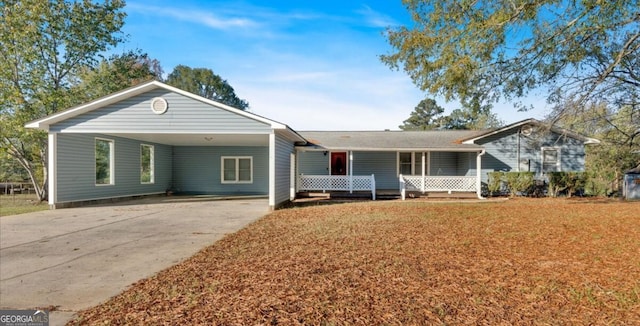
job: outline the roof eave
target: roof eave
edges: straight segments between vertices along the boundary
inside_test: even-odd
[[[109,95],[102,97],[90,102],[56,113],[40,119],[29,122],[24,126],[27,128],[33,128],[37,129],[48,130],[50,125],[54,124],[59,122],[91,111],[104,106],[109,105],[130,97],[141,94],[148,91],[159,87],[160,82],[154,81],[143,83]]]
[[[326,147],[319,145],[313,145],[309,146],[296,146],[296,149],[307,151],[369,151],[404,152],[481,152],[484,148],[479,145],[474,145],[477,147],[442,147],[420,148],[399,148],[385,148],[363,147]]]

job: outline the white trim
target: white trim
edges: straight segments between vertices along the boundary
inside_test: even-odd
[[[316,147],[314,148],[310,148],[306,146],[295,146],[296,151],[307,152],[320,151],[327,152],[331,151],[336,152],[356,151],[375,152],[473,152],[479,152],[483,150],[482,146],[473,144],[477,147],[469,148],[455,148],[453,147],[447,148],[381,148],[323,148]]]
[[[142,143],[140,145],[140,169],[141,167],[140,173],[141,171],[140,178],[140,183],[144,185],[153,184],[155,184],[155,146],[150,144]],[[150,149],[150,180],[151,181],[147,182],[142,181],[142,153],[143,147],[149,147]]]
[[[544,123],[538,120],[531,118],[529,118],[503,127],[477,136],[463,141],[462,144],[475,144],[476,141],[508,130],[528,124],[539,126],[543,125]],[[555,133],[568,136],[581,141],[585,144],[598,144],[601,142],[599,140],[592,138],[586,137],[569,130],[552,125],[551,124],[549,130]]]
[[[475,141],[509,130],[526,124],[534,124],[539,126],[540,122],[534,119],[526,119],[506,126],[480,135],[470,139],[468,139],[462,142],[462,144],[475,144]]]
[[[478,198],[481,199],[485,199],[482,195],[482,156],[486,153],[483,149],[483,151],[478,153],[476,159],[476,193]]]
[[[49,133],[48,136],[48,204],[52,206],[56,204],[57,200],[57,133]]]
[[[295,153],[290,153],[290,168],[289,166],[290,172],[290,199],[292,202],[295,198],[296,194],[296,176],[297,172],[296,155]]]
[[[168,104],[167,100],[161,97],[154,97],[150,102],[150,107],[152,112],[157,115],[161,115],[167,112],[168,108]],[[160,103],[160,108],[156,107],[156,103]]]
[[[561,162],[562,152],[561,147],[557,146],[543,146],[540,151],[541,157],[540,166],[541,170],[541,174],[543,174],[547,172],[561,172],[562,170],[562,166]],[[554,151],[554,149],[557,153],[556,160],[555,166],[556,164],[556,171],[549,171],[545,170],[545,151]]]
[[[221,156],[221,171],[220,169],[221,176],[220,180],[221,184],[253,184],[253,156]],[[225,168],[224,164],[225,160],[235,160],[235,180],[230,180],[232,181],[225,180],[225,176],[224,174]],[[240,180],[240,172],[239,174],[240,166],[240,160],[245,160],[248,159],[250,163],[250,180]]]
[[[115,140],[101,137],[94,137],[94,182],[95,186],[99,187],[110,186],[115,186]],[[97,170],[96,169],[96,144],[98,140],[105,141],[109,143],[109,183],[103,184],[98,184],[96,178],[95,180]]]
[[[353,193],[353,153],[354,152],[350,151],[346,154],[348,155],[349,165],[348,169],[349,181],[349,192],[352,193]]]
[[[269,198],[268,200],[270,209],[275,209],[276,201],[276,164],[275,160],[276,156],[276,136],[274,132],[269,134],[269,194]]]

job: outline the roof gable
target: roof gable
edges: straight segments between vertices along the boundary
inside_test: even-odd
[[[34,128],[48,130],[50,126],[72,118],[74,118],[125,100],[157,89],[161,89],[178,94],[185,97],[248,119],[265,124],[274,129],[288,129],[287,125],[238,109],[229,106],[182,90],[165,84],[158,81],[149,81],[95,100],[51,115],[31,122],[25,125],[28,128]]]
[[[469,137],[463,140],[463,144],[476,144],[478,140],[480,140],[494,135],[524,127],[529,125],[533,126],[546,128],[552,132],[570,137],[581,141],[585,144],[597,144],[601,142],[596,139],[587,137],[574,132],[573,131],[556,126],[547,124],[535,119],[531,118],[510,124],[506,126],[492,130],[488,130],[484,132],[471,137]]]

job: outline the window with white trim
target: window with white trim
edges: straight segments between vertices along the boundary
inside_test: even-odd
[[[541,151],[542,153],[542,172],[552,172],[561,171],[561,163],[560,156],[561,152],[559,147],[542,147]]]
[[[221,183],[253,183],[253,166],[252,162],[253,158],[250,156],[236,157],[226,156],[222,156],[221,159]]]
[[[140,182],[143,184],[154,184],[154,145],[141,144],[140,148],[141,152],[140,157]]]
[[[407,175],[422,175],[422,152],[398,152],[398,174]],[[427,170],[425,166],[425,174],[428,174]],[[425,160],[425,165],[428,163]]]
[[[109,139],[95,138],[95,185],[114,185],[114,141]]]

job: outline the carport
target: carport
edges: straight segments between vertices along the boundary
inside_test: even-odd
[[[151,81],[30,123],[25,126],[48,131],[48,166],[49,204],[53,207],[72,206],[79,202],[92,202],[117,198],[176,192],[191,194],[234,195],[262,195],[268,198],[269,207],[275,208],[291,199],[292,180],[290,170],[295,144],[304,143],[304,139],[284,124],[192,94],[156,81]]]

